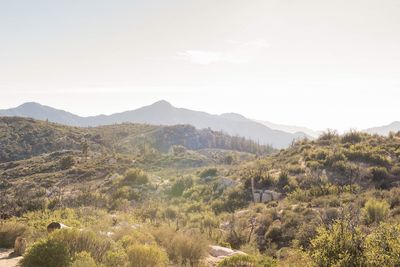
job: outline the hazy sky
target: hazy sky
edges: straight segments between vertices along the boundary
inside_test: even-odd
[[[81,115],[106,114],[136,108],[164,98],[177,106],[215,113],[236,112],[248,117],[287,124],[303,125],[316,129],[337,128],[341,130],[352,128],[361,129],[400,120],[400,0],[181,0],[47,0],[0,0],[0,108],[8,108],[30,100],[64,109]]]

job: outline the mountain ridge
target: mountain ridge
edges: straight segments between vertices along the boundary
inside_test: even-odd
[[[172,104],[164,100],[160,100],[150,105],[136,109],[107,115],[102,115],[82,117],[69,112],[32,102],[25,103],[15,108],[0,110],[0,116],[9,116],[26,117],[58,123],[71,126],[86,127],[91,127],[123,123],[127,122],[134,123],[146,123],[156,125],[167,125],[188,124],[200,129],[204,129],[209,128],[216,131],[221,131],[230,135],[248,138],[265,145],[271,145],[277,148],[283,148],[288,146],[296,139],[310,137],[303,132],[293,133],[272,129],[262,124],[235,113],[226,113],[219,115],[210,114],[206,112],[174,107]]]

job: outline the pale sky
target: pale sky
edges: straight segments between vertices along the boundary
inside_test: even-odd
[[[362,129],[385,124],[400,119],[400,0],[170,0],[47,0],[0,0],[0,109],[12,107],[28,101],[35,101],[81,115],[107,114],[137,108],[164,98],[176,106],[214,113],[237,112],[251,118],[318,129],[335,128],[341,130],[352,128]]]

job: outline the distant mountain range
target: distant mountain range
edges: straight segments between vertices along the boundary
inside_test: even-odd
[[[181,108],[176,108],[166,101],[162,100],[150,105],[135,110],[112,114],[87,117],[83,117],[61,110],[46,106],[33,102],[23,104],[15,108],[0,110],[0,116],[7,116],[28,117],[40,120],[47,120],[66,125],[83,127],[116,124],[127,122],[136,123],[144,123],[156,125],[167,125],[188,124],[200,129],[209,128],[216,131],[221,131],[230,135],[245,137],[266,145],[271,145],[277,148],[285,148],[295,139],[312,136],[302,132],[290,133],[280,130],[273,129],[261,123],[257,122],[235,113],[229,113],[218,115],[213,115],[208,113]]]
[[[316,131],[305,127],[289,125],[278,124],[267,121],[254,120],[272,129],[277,130],[278,130],[294,134],[299,133],[305,133],[305,134],[314,138],[316,138],[323,132],[319,131]]]
[[[371,134],[387,135],[391,132],[399,132],[400,130],[400,121],[396,121],[388,125],[377,127],[367,129],[367,130],[364,131]]]

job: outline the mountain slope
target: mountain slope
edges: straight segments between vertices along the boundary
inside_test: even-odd
[[[117,152],[129,154],[140,154],[144,144],[147,149],[156,150],[160,152],[168,152],[170,148],[176,145],[184,146],[188,149],[195,150],[210,148],[233,150],[254,153],[269,153],[273,151],[271,147],[257,145],[255,142],[241,138],[229,136],[220,132],[213,131],[208,129],[198,130],[189,125],[157,126],[146,124],[121,124],[87,128],[83,128],[60,125],[27,118],[9,117],[0,117],[0,163],[10,161],[23,159],[42,154],[65,150],[81,150],[83,142],[88,142],[91,151],[102,153],[105,152]]]
[[[157,125],[165,125],[188,124],[192,125],[199,129],[209,128],[216,131],[222,131],[230,135],[236,135],[251,139],[262,144],[271,145],[277,148],[287,147],[294,139],[305,137],[307,134],[301,133],[292,134],[282,131],[270,129],[266,126],[237,114],[232,114],[213,115],[208,113],[181,108],[176,108],[169,103],[163,100],[150,105],[134,110],[108,115],[103,115],[88,117],[82,117],[60,110],[55,109],[35,103],[27,103],[15,108],[7,110],[0,110],[0,115],[7,116],[31,117],[35,119],[46,120],[57,123],[81,127],[105,125],[117,124],[126,122],[137,123],[145,123]]]
[[[365,132],[372,134],[377,134],[386,136],[387,135],[391,132],[395,132],[395,133],[400,131],[400,124],[399,120],[388,125],[377,127],[370,128],[365,130]]]
[[[276,130],[278,130],[294,134],[297,133],[304,133],[309,136],[315,138],[316,138],[323,132],[313,130],[305,127],[289,125],[278,124],[267,121],[266,121],[254,120],[268,127],[269,128]]]

